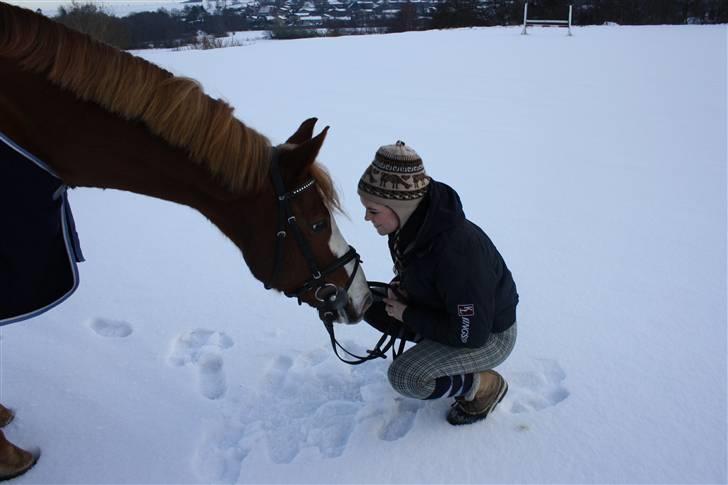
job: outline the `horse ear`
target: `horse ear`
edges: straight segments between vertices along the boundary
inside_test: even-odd
[[[302,123],[299,127],[297,131],[288,139],[286,143],[295,144],[299,145],[308,141],[312,138],[313,134],[314,127],[317,121],[317,118],[309,118]]]
[[[289,160],[288,165],[294,170],[300,173],[304,171],[309,166],[314,163],[316,159],[327,134],[329,127],[327,126],[320,134],[299,145],[290,152],[286,153],[286,158]]]

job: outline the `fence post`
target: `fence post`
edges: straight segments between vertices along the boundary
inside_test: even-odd
[[[572,36],[571,28],[572,18],[572,6],[570,3],[569,7],[568,24],[568,36]]]
[[[527,27],[530,25],[553,26],[560,27],[567,27],[568,31],[567,36],[573,36],[571,29],[572,19],[573,5],[569,4],[568,18],[567,20],[555,19],[528,19],[528,2],[524,2],[524,17],[522,35],[527,35]]]

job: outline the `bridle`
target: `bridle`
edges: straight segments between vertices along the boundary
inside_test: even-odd
[[[347,293],[361,264],[361,258],[355,249],[350,246],[347,252],[325,268],[320,269],[310,245],[292,212],[290,201],[300,194],[314,187],[317,182],[312,178],[290,192],[286,190],[280,171],[278,149],[273,148],[270,167],[270,174],[277,199],[277,229],[274,253],[274,264],[270,282],[265,284],[265,289],[271,289],[276,282],[282,269],[283,250],[282,249],[283,241],[291,232],[306,261],[311,274],[310,278],[295,290],[284,292],[287,297],[297,298],[299,304],[302,304],[302,295],[312,291],[316,302],[312,305],[318,310],[321,321],[334,321],[338,312],[343,310],[347,303],[348,297]],[[356,263],[345,286],[341,287],[326,281],[326,277],[352,261]]]
[[[354,365],[378,358],[386,358],[386,351],[393,348],[395,336],[383,335],[373,350],[367,350],[367,356],[361,357],[349,352],[336,340],[333,327],[337,314],[345,309],[348,298],[348,291],[362,263],[361,257],[353,247],[349,246],[349,250],[324,269],[319,268],[310,245],[292,212],[290,201],[300,194],[314,187],[317,182],[312,178],[291,191],[287,191],[280,172],[279,161],[279,149],[272,147],[270,174],[277,201],[277,228],[272,275],[268,283],[264,283],[265,289],[272,289],[282,269],[283,241],[291,232],[309,267],[311,275],[297,290],[283,292],[287,297],[296,298],[300,306],[304,294],[312,291],[315,301],[314,305],[330,337],[333,350],[338,358],[343,362]],[[354,267],[344,287],[340,287],[332,283],[326,281],[326,277],[352,261],[356,261]],[[339,348],[356,360],[346,360],[339,355]],[[389,342],[385,343],[386,337],[392,337]]]

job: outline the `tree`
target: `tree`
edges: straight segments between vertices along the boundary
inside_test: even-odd
[[[708,8],[711,17],[713,22],[720,23],[728,23],[728,2],[725,0],[713,0],[711,5]]]
[[[223,10],[222,14],[225,27],[226,31],[235,31],[246,30],[249,26],[249,21],[247,15],[241,10],[237,10],[228,8]]]
[[[122,19],[129,32],[132,48],[162,47],[174,47],[185,41],[192,41],[196,32],[196,27],[184,22],[181,17],[174,16],[165,10],[161,9],[155,12],[141,12],[132,14]]]
[[[572,3],[562,0],[531,0],[528,2],[529,6],[529,19],[533,13],[534,18],[543,19],[558,19],[565,18],[568,11],[569,4]]]
[[[523,16],[523,0],[491,0],[486,3],[487,7],[484,12],[484,19],[485,25],[506,25],[521,24]]]
[[[200,6],[185,6],[182,12],[182,14],[184,21],[190,24],[199,24],[201,25],[204,21],[208,14],[204,7]]]
[[[401,8],[393,22],[391,30],[394,32],[402,32],[416,30],[418,26],[417,21],[417,10],[415,5],[408,0]]]
[[[473,26],[483,24],[479,14],[476,0],[446,0],[438,6],[433,15],[432,24],[434,28],[453,28]]]
[[[54,19],[66,26],[73,29],[89,35],[97,40],[122,49],[128,48],[129,44],[129,33],[121,20],[109,14],[102,8],[92,3],[82,4],[74,1],[69,8],[63,7],[59,7],[58,14]]]

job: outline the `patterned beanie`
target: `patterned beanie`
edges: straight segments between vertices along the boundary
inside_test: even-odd
[[[382,146],[378,149],[372,162],[360,179],[358,186],[358,193],[363,198],[390,207],[398,216],[402,228],[427,192],[430,179],[425,172],[422,160],[416,152],[400,140],[395,144]]]

